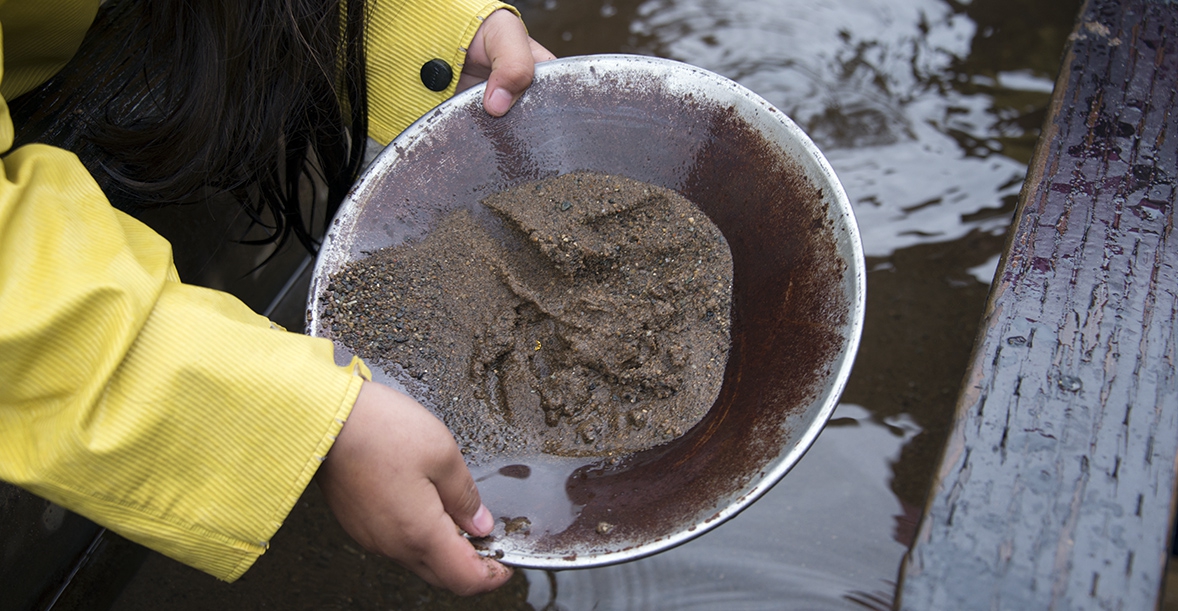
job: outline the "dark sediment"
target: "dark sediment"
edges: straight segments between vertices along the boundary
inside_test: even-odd
[[[469,460],[477,462],[494,455],[539,452],[570,456],[605,456],[644,450],[681,435],[703,417],[719,393],[728,350],[732,262],[724,237],[697,207],[673,191],[619,177],[579,172],[524,185],[491,196],[483,202],[497,220],[489,223],[462,209],[450,214],[422,241],[389,248],[352,263],[333,277],[325,312],[334,337],[377,366],[410,381],[410,390],[438,413],[454,433]]]

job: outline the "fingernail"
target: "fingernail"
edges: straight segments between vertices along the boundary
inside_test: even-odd
[[[493,90],[486,103],[486,110],[491,114],[497,116],[501,116],[507,113],[513,102],[511,93],[504,89],[498,88]]]
[[[485,536],[493,530],[494,520],[490,512],[485,505],[481,505],[473,518],[473,524],[477,532],[471,533],[479,536]]]

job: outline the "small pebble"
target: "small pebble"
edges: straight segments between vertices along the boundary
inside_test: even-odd
[[[1081,390],[1083,386],[1082,382],[1079,378],[1072,376],[1064,375],[1059,378],[1058,383],[1059,389],[1070,392],[1077,392]]]
[[[507,534],[526,533],[530,530],[531,523],[529,519],[523,516],[509,519],[507,518],[502,518],[505,523],[505,531]]]

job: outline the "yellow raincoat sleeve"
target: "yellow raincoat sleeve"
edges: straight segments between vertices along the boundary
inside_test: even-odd
[[[507,9],[518,14],[515,8],[503,3],[484,0],[452,0],[423,2],[419,0],[369,0],[370,12],[366,31],[367,45],[369,108],[369,136],[382,144],[387,144],[414,121],[454,94],[470,43],[485,18],[497,9]],[[439,93],[429,90],[421,81],[421,67],[433,59],[439,59],[451,66],[453,78],[448,87]]]
[[[241,575],[261,553],[313,475],[355,401],[362,378],[334,365],[330,342],[280,331],[230,295],[180,283],[172,265],[169,244],[137,221],[113,209],[76,157],[60,149],[31,144],[5,155],[0,178],[0,477],[83,515],[155,550],[230,581]],[[6,109],[0,121],[12,133]]]
[[[79,513],[135,541],[225,580],[234,580],[255,562],[314,474],[348,415],[367,371],[359,360],[338,368],[329,341],[283,332],[229,295],[180,283],[172,263],[170,244],[143,225],[112,207],[77,158],[67,151],[37,144],[12,150],[13,127],[6,104],[0,99],[0,402],[0,477]],[[462,0],[401,7],[401,13],[376,10],[372,23],[400,42],[420,39],[422,46],[375,53],[372,71],[380,125],[388,138],[449,93],[422,95],[399,77],[419,70],[419,57],[462,49],[493,5]],[[10,97],[36,84],[75,50],[84,27],[69,30],[65,16],[88,10],[91,19],[98,0],[0,0],[0,26],[4,50],[22,49],[21,62],[5,61],[0,91]],[[370,47],[385,40],[378,34],[370,39]]]
[[[223,579],[238,578],[261,553],[309,481],[348,414],[362,383],[356,369],[335,367],[330,342],[280,331],[230,295],[179,283],[168,243],[143,225],[112,208],[77,158],[67,151],[32,144],[7,153],[0,165],[0,478],[75,511],[134,540]],[[10,148],[13,130],[6,104],[0,107],[0,149]]]

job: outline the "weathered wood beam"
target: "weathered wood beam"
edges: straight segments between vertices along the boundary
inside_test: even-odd
[[[1178,324],[1178,239],[1173,235],[1178,159],[1178,4],[1157,0],[1088,0],[1063,63],[1050,116],[1024,186],[1006,254],[997,275],[957,407],[955,424],[915,543],[902,566],[896,607],[905,609],[1148,609],[1157,606],[1173,520],[1178,436]]]

